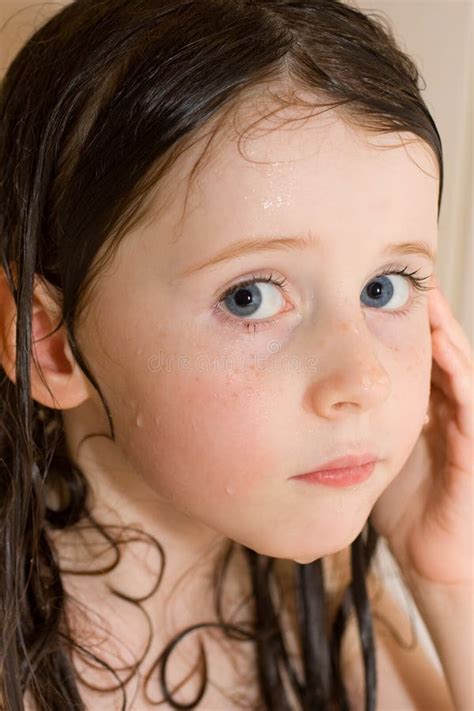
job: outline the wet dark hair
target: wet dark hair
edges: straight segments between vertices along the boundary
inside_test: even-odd
[[[82,524],[94,526],[117,553],[114,564],[97,572],[113,568],[120,556],[118,538],[91,515],[86,479],[67,453],[60,409],[44,407],[32,399],[30,379],[33,289],[36,277],[49,286],[61,305],[62,318],[50,335],[64,326],[73,356],[101,397],[114,439],[113,421],[106,401],[75,340],[75,327],[101,272],[122,237],[146,216],[151,189],[165,180],[167,168],[211,125],[210,141],[245,96],[271,86],[279,91],[272,95],[275,106],[300,106],[321,111],[333,108],[349,123],[373,133],[410,132],[430,146],[439,166],[438,219],[443,185],[443,160],[440,136],[420,93],[420,77],[414,62],[399,49],[384,15],[364,13],[337,0],[75,0],[42,24],[16,55],[0,86],[0,259],[16,308],[16,383],[0,370],[0,455],[1,697],[6,710],[20,711],[27,691],[40,711],[83,709],[71,655],[72,648],[100,665],[99,657],[71,637],[60,565],[50,536],[53,529],[71,530]],[[356,615],[365,672],[366,711],[376,709],[376,670],[371,608],[365,583],[379,538],[369,521],[350,547],[351,577],[328,633],[326,624],[328,605],[322,559],[293,567],[304,678],[300,678],[290,663],[271,586],[275,560],[244,547],[254,596],[255,619],[248,629],[225,624],[219,602],[225,571],[234,545],[231,541],[216,570],[216,606],[224,633],[256,645],[261,708],[282,711],[293,709],[281,679],[285,672],[302,710],[351,709],[340,666],[341,644],[350,614]],[[159,658],[162,695],[173,708],[196,708],[206,689],[206,670],[199,696],[187,705],[174,700],[166,685],[164,665],[174,645],[195,625],[173,640]],[[67,491],[61,509],[47,506],[47,489]],[[315,102],[304,102],[297,94],[299,88],[311,93]],[[127,708],[124,681],[111,669],[123,691],[123,709]]]

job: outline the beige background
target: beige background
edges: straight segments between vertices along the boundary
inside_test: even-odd
[[[445,180],[440,222],[439,254],[437,271],[442,285],[455,313],[473,343],[474,336],[472,303],[473,299],[472,285],[474,273],[473,261],[474,225],[472,205],[472,138],[473,110],[472,55],[473,35],[472,31],[473,5],[464,0],[368,0],[356,3],[362,10],[384,15],[389,21],[402,48],[414,58],[426,83],[423,95],[438,127],[443,143],[445,163]],[[13,55],[37,25],[59,9],[62,3],[41,3],[33,5],[23,0],[12,1],[0,0],[0,77],[4,72]],[[381,545],[377,561],[397,598],[412,612],[417,632],[436,665],[441,668],[425,627],[407,590],[400,581],[398,570],[385,545]]]

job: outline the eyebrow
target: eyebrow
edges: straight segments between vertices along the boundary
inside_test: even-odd
[[[187,276],[201,270],[229,260],[249,254],[263,251],[284,249],[291,250],[307,250],[314,249],[318,244],[318,239],[313,235],[305,236],[280,236],[269,238],[256,238],[236,242],[227,247],[209,259],[183,271],[180,276]],[[382,256],[389,256],[397,254],[416,254],[428,258],[433,264],[436,260],[436,253],[428,243],[424,240],[397,243],[393,242],[385,246],[381,253]]]

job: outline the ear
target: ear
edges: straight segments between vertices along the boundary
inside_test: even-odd
[[[65,410],[76,407],[89,398],[91,394],[89,382],[80,369],[71,352],[64,327],[59,328],[53,335],[49,335],[60,321],[61,313],[59,308],[43,283],[37,280],[34,291],[32,321],[32,347],[43,374],[43,379],[31,358],[31,392],[34,400],[50,408]],[[6,374],[12,382],[16,383],[16,306],[4,270],[0,268],[0,362]],[[53,393],[53,399],[47,387]]]

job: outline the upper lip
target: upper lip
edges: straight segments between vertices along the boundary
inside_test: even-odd
[[[375,461],[377,459],[376,455],[368,453],[357,455],[346,455],[327,462],[322,464],[306,473],[313,473],[313,472],[356,467]],[[301,474],[299,476],[303,476],[306,474]]]

